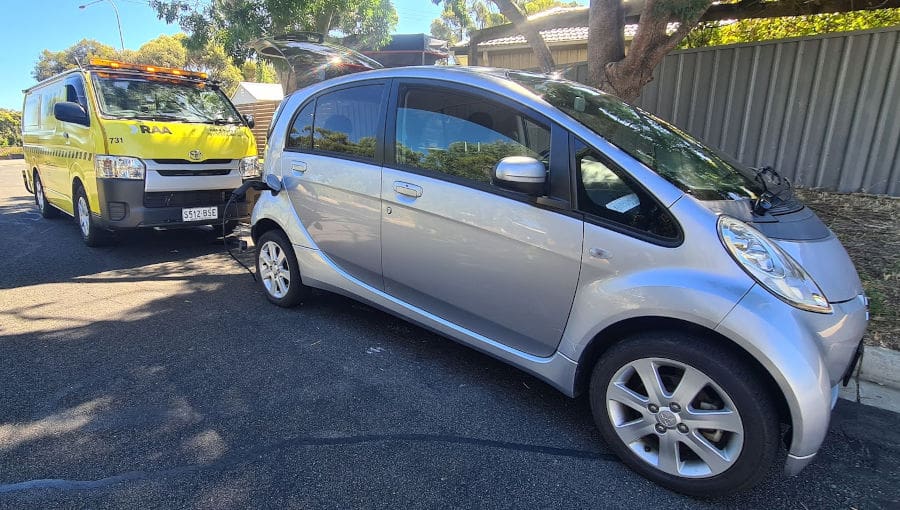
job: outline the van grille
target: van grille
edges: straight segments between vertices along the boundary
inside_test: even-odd
[[[145,207],[150,208],[173,207],[190,207],[213,206],[224,205],[229,197],[231,190],[201,190],[197,191],[155,192],[145,192],[143,201]]]
[[[229,164],[234,160],[228,159],[209,159],[201,161],[194,161],[183,159],[154,159],[153,161],[158,164],[225,164]]]
[[[187,169],[179,169],[177,170],[156,170],[160,175],[169,177],[170,176],[216,176],[227,175],[232,171],[228,169],[193,170]]]

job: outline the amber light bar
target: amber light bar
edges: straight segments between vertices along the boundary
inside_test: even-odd
[[[91,58],[89,62],[91,66],[108,68],[112,69],[133,70],[161,74],[192,78],[208,79],[208,74],[203,72],[198,72],[166,67],[141,65],[122,62],[107,59]]]

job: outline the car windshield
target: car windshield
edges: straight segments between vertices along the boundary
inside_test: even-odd
[[[225,124],[230,123],[241,124],[241,118],[219,89],[208,84],[156,77],[106,75],[102,76],[94,75],[95,88],[101,111],[106,116],[116,118]]]
[[[508,77],[528,89],[638,160],[683,191],[703,200],[726,200],[757,199],[765,190],[755,178],[756,171],[743,166],[729,157],[704,145],[679,129],[636,108],[612,96],[574,82],[531,73],[509,72]]]

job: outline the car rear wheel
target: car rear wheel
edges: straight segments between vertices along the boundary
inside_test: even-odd
[[[262,235],[258,240],[256,265],[257,277],[268,300],[276,305],[284,307],[294,307],[307,295],[309,288],[302,283],[298,264],[292,246],[282,231],[270,230]]]
[[[644,476],[670,489],[690,495],[711,497],[748,489],[766,477],[779,451],[780,428],[775,403],[757,373],[727,347],[709,339],[674,333],[643,333],[612,346],[594,368],[590,386],[590,399],[594,418],[605,440],[627,465]]]
[[[94,247],[103,245],[107,239],[107,232],[98,227],[97,223],[90,211],[90,207],[86,193],[83,187],[80,184],[76,186],[74,196],[74,205],[75,219],[79,229],[82,239],[87,246]]]
[[[36,170],[33,175],[35,202],[42,217],[47,219],[57,217],[59,213],[57,209],[56,209],[47,201],[45,191],[39,175]]]

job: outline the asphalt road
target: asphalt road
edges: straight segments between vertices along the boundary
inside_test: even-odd
[[[754,491],[715,501],[696,500],[663,490],[625,468],[608,450],[593,425],[585,398],[571,400],[535,379],[486,356],[353,301],[321,292],[296,309],[286,310],[269,305],[248,274],[229,258],[210,230],[148,231],[121,236],[115,244],[94,250],[83,246],[71,219],[41,220],[18,175],[21,161],[0,162],[0,237],[6,246],[0,259],[0,508],[596,508],[900,508],[900,416],[842,400],[837,407],[827,442],[816,461],[797,477],[789,480],[776,473]]]

